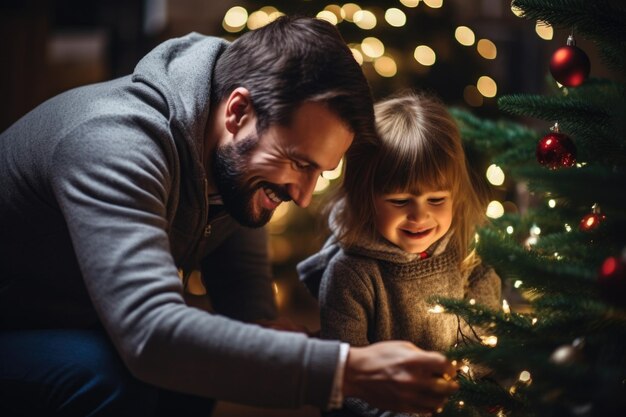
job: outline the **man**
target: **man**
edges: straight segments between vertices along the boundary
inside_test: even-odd
[[[317,176],[337,165],[345,152],[375,143],[371,97],[364,77],[335,28],[319,19],[286,18],[244,35],[232,44],[195,34],[165,42],[142,59],[131,76],[66,92],[39,106],[0,135],[0,405],[6,414],[115,415],[166,415],[175,403],[174,415],[209,414],[208,397],[272,407],[295,407],[305,404],[332,409],[346,395],[361,397],[382,408],[402,410],[434,410],[457,386],[442,377],[454,371],[442,355],[423,351],[407,343],[393,341],[360,349],[245,323],[275,319],[263,226],[280,203],[291,200],[303,207],[309,204]],[[200,267],[215,314],[185,306],[178,270],[186,274]]]

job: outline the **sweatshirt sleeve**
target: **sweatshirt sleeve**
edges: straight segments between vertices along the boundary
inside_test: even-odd
[[[475,299],[478,304],[481,304],[494,309],[500,308],[501,296],[501,279],[492,268],[481,263],[470,272],[468,279],[466,295],[466,299]]]
[[[51,188],[66,221],[86,287],[97,314],[127,367],[137,378],[160,387],[202,396],[255,405],[282,407],[296,407],[306,403],[324,408],[328,401],[339,352],[339,343],[310,339],[300,334],[279,332],[242,323],[186,306],[183,300],[181,284],[170,252],[167,232],[166,207],[171,179],[165,150],[155,144],[154,136],[165,135],[166,128],[148,120],[119,121],[115,124],[108,123],[98,126],[94,120],[88,129],[78,127],[64,137],[57,146],[50,162]]]
[[[349,343],[354,346],[364,346],[370,344],[368,337],[369,312],[373,309],[373,293],[371,287],[366,285],[362,275],[342,261],[346,258],[340,257],[331,262],[324,273],[319,291],[321,335],[323,339],[334,339]]]

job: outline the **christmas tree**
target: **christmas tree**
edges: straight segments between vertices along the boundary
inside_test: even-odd
[[[626,6],[621,1],[549,0],[513,0],[512,6],[525,18],[572,30],[572,36],[553,54],[549,64],[554,90],[550,95],[507,95],[497,100],[500,110],[511,115],[544,120],[545,130],[538,132],[515,122],[482,120],[460,109],[454,112],[467,143],[487,153],[516,180],[526,184],[534,203],[523,213],[505,214],[480,231],[477,237],[477,249],[483,261],[493,266],[507,284],[516,289],[528,307],[512,312],[505,300],[502,311],[491,311],[477,304],[446,299],[437,300],[448,314],[457,314],[460,324],[467,321],[471,330],[459,331],[459,344],[448,353],[461,365],[461,390],[445,407],[443,415],[492,416],[626,416],[626,194],[626,142],[625,131],[626,99],[624,45],[626,38]],[[616,80],[588,78],[590,62],[583,50],[575,46],[575,39],[580,37],[594,42],[607,65],[617,73]]]

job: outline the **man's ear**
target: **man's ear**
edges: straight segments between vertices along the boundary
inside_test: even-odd
[[[250,93],[246,88],[238,87],[232,91],[226,102],[225,114],[225,126],[228,131],[229,132],[234,135],[250,120],[251,120],[254,112],[251,104]]]

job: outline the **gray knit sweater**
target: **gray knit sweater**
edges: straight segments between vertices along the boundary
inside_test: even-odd
[[[363,243],[347,251],[340,247],[332,236],[320,252],[298,265],[301,278],[313,293],[317,291],[315,284],[322,273],[319,289],[319,298],[321,313],[321,333],[323,338],[343,340],[357,347],[385,340],[408,340],[423,349],[441,351],[450,348],[457,340],[458,323],[454,315],[428,312],[432,306],[427,300],[433,296],[473,299],[478,303],[498,309],[501,293],[500,279],[492,269],[482,264],[476,267],[468,274],[462,274],[459,267],[459,253],[455,246],[449,243],[450,237],[450,233],[430,247],[426,252],[431,256],[421,260],[419,255],[409,254],[383,239]],[[360,415],[369,417],[392,416],[396,414],[375,409],[357,399],[347,399],[346,407]]]

